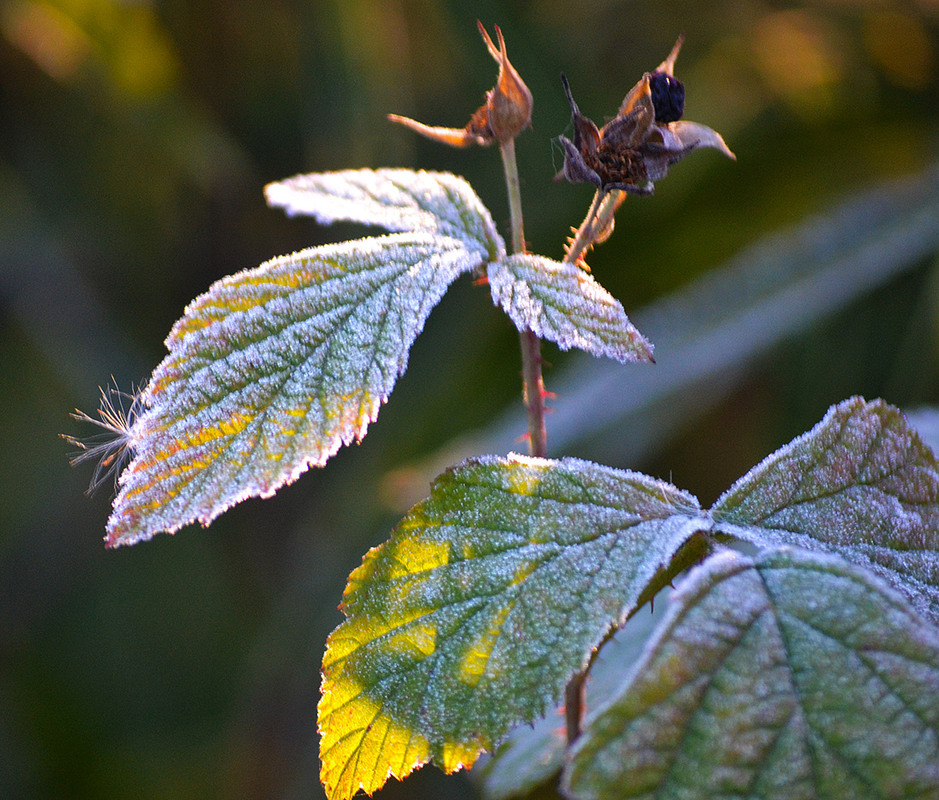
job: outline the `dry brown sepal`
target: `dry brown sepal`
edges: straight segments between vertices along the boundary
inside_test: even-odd
[[[504,38],[499,27],[495,26],[499,46],[497,48],[480,21],[476,23],[490,53],[500,66],[497,82],[494,88],[486,93],[486,101],[472,116],[468,124],[462,129],[426,125],[410,118],[390,113],[387,119],[401,124],[428,138],[456,147],[466,147],[474,144],[486,146],[495,141],[502,143],[515,139],[525,128],[530,126],[531,112],[533,103],[530,91],[508,59]]]

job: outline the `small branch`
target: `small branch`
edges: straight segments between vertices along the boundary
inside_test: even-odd
[[[528,424],[529,451],[532,456],[547,457],[547,441],[545,419],[545,393],[542,371],[542,362],[539,337],[530,330],[520,331],[520,342],[522,358],[523,399],[525,404]],[[510,213],[512,253],[523,253],[525,248],[520,189],[515,151],[514,140],[510,139],[499,144],[504,166]]]
[[[626,197],[626,192],[619,190],[606,191],[597,189],[586,218],[575,233],[565,254],[565,261],[572,263],[577,263],[593,245],[605,241],[612,231],[614,217],[617,210]]]

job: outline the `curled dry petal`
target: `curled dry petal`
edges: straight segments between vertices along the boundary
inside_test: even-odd
[[[477,22],[479,30],[490,53],[500,66],[496,86],[486,94],[486,101],[472,116],[468,124],[463,129],[429,126],[409,118],[389,113],[388,120],[402,124],[428,138],[456,147],[464,147],[475,144],[484,146],[496,141],[505,142],[513,139],[530,124],[533,101],[530,91],[508,59],[504,38],[499,27],[495,26],[498,42],[497,48],[481,23]]]

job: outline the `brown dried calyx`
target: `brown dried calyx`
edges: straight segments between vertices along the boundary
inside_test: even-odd
[[[457,147],[464,147],[474,144],[485,146],[495,141],[502,143],[515,139],[530,123],[533,102],[531,93],[508,59],[504,39],[499,27],[495,26],[499,47],[495,46],[481,22],[476,23],[490,53],[500,66],[496,87],[486,93],[486,102],[475,112],[466,126],[461,129],[428,126],[409,118],[393,114],[388,115],[389,120],[400,123],[429,138]]]
[[[594,122],[582,115],[573,97],[566,77],[562,75],[562,82],[571,108],[574,132],[572,141],[563,136],[558,138],[565,151],[564,167],[557,179],[564,178],[571,182],[590,182],[603,191],[619,190],[642,195],[652,194],[655,181],[665,177],[670,166],[698,147],[712,147],[735,159],[719,134],[706,126],[680,119],[684,109],[684,85],[673,76],[674,64],[684,38],[680,36],[670,54],[654,72],[646,73],[626,96],[616,117],[598,130]]]

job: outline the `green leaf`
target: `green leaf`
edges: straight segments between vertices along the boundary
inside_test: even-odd
[[[554,341],[563,350],[577,348],[599,357],[608,357],[624,362],[652,360],[652,346],[629,321],[621,304],[596,282],[590,274],[576,265],[529,254],[516,254],[491,264],[486,269],[494,303],[502,307],[520,330],[530,329],[540,337]]]
[[[392,169],[362,169],[300,175],[265,186],[265,195],[270,206],[283,208],[290,215],[311,215],[324,224],[340,221],[350,221],[379,226],[391,231],[427,232],[458,239],[470,250],[481,248],[489,261],[504,255],[505,246],[488,211],[465,179],[448,173]]]
[[[232,505],[250,496],[269,496],[313,465],[320,466],[343,445],[362,438],[406,366],[409,349],[432,309],[457,275],[481,265],[481,251],[467,249],[462,241],[427,233],[391,235],[308,249],[220,280],[190,305],[167,339],[169,354],[154,372],[143,399],[146,408],[129,433],[135,457],[120,478],[120,488],[108,526],[108,546],[131,543],[197,520],[205,524]]]
[[[835,405],[814,429],[777,451],[735,483],[712,508],[716,529],[761,544],[789,544],[807,549],[834,552],[877,573],[906,594],[922,613],[939,623],[939,474],[934,456],[899,411],[878,400],[869,403],[857,397]]]
[[[324,658],[322,696],[319,706],[323,782],[331,798],[349,798],[360,788],[371,794],[391,776],[400,778],[432,759],[447,771],[472,765],[482,750],[489,749],[516,723],[533,720],[558,701],[569,676],[585,667],[590,653],[613,625],[620,625],[702,524],[696,499],[663,482],[573,459],[552,461],[513,456],[472,459],[438,477],[429,498],[412,509],[385,544],[372,550],[350,577],[342,607],[348,619],[330,635]]]
[[[659,634],[622,689],[588,719],[584,733],[572,749],[562,783],[565,794],[578,800],[681,797],[687,800],[740,797],[756,800],[855,800],[873,798],[939,797],[939,638],[935,629],[911,611],[904,600],[868,573],[831,556],[782,550],[763,555],[757,562],[729,552],[711,558],[687,577]]]

